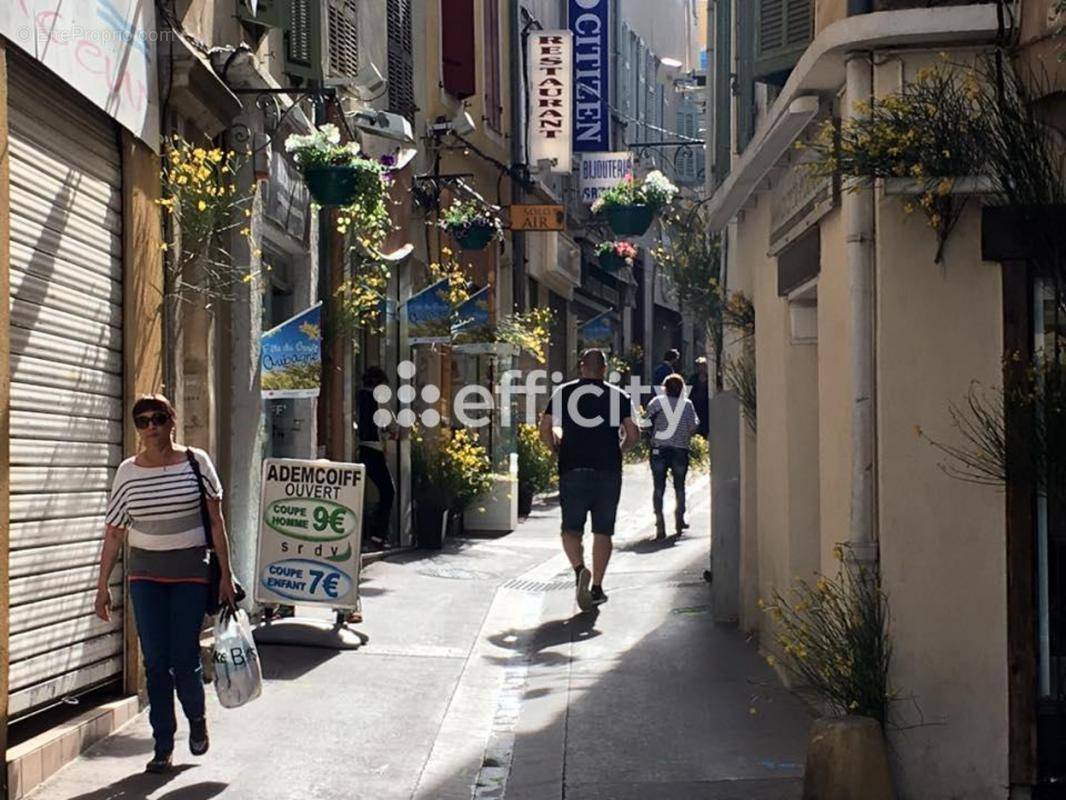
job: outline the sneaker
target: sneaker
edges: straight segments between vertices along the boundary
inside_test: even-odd
[[[148,762],[145,768],[145,773],[156,774],[160,774],[168,772],[172,766],[172,751],[164,752],[156,751],[152,760]]]
[[[601,586],[592,586],[590,592],[591,600],[593,607],[601,605],[609,601]]]
[[[203,756],[208,750],[210,745],[205,717],[197,720],[190,720],[189,748],[193,756]]]
[[[591,580],[591,572],[583,566],[577,574],[576,589],[576,600],[579,607],[582,611],[588,611],[593,607],[592,598],[589,588]]]

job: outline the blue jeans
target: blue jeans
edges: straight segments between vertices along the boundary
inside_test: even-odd
[[[205,698],[199,647],[199,637],[207,607],[208,585],[195,583],[164,583],[142,580],[130,581],[130,594],[133,602],[137,629],[146,669],[147,690],[150,707],[149,717],[157,752],[173,751],[176,726],[174,695],[176,691],[186,717],[191,720],[203,718],[205,714]]]
[[[680,448],[659,447],[653,448],[650,460],[653,477],[653,506],[657,520],[661,520],[663,513],[663,502],[668,471],[672,474],[676,503],[675,515],[678,520],[682,519],[686,510],[685,483],[689,461],[689,450]]]

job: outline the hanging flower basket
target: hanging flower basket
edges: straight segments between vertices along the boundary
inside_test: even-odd
[[[611,230],[618,236],[643,236],[651,226],[655,213],[655,209],[647,205],[613,205],[604,208],[604,212]]]
[[[493,225],[481,223],[473,223],[462,229],[453,231],[453,237],[462,249],[468,251],[478,251],[483,250],[496,238],[498,231]]]
[[[304,175],[309,192],[316,203],[321,206],[348,206],[360,195],[365,171],[357,167],[351,166],[327,165],[305,168]]]
[[[600,267],[606,271],[613,273],[618,272],[624,268],[632,265],[638,254],[637,248],[625,241],[605,242],[598,246],[596,250]]]

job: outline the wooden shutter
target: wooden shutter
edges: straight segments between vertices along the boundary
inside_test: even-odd
[[[332,77],[353,78],[357,76],[359,69],[358,7],[357,0],[329,0],[328,24],[329,38],[328,46],[329,54],[329,72]]]
[[[413,122],[417,106],[415,101],[413,71],[413,44],[412,0],[388,0],[387,7],[388,66],[389,100],[390,110],[402,115]]]
[[[311,80],[321,80],[323,76],[322,27],[322,11],[321,0],[289,0],[288,24],[285,34],[285,71],[291,75]]]
[[[736,152],[743,152],[753,135],[755,126],[755,83],[754,66],[756,10],[753,3],[743,3],[740,7],[736,25],[737,31],[736,39],[738,50],[738,70],[734,86],[736,97],[737,128],[736,133]]]
[[[474,0],[441,0],[442,58],[442,76],[444,89],[455,98],[462,99],[473,96],[476,92],[476,68]]]
[[[715,186],[721,184],[730,172],[732,147],[732,127],[731,123],[732,101],[732,25],[731,0],[717,0],[715,6],[714,29],[714,84],[713,123],[713,165]]]
[[[500,16],[499,0],[483,0],[484,4],[486,86],[485,91],[485,116],[488,126],[498,132],[502,131],[501,55]]]
[[[758,0],[757,9],[754,75],[756,79],[769,83],[782,84],[812,39],[814,27],[814,13],[812,0]]]

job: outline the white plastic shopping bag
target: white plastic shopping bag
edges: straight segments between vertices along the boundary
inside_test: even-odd
[[[227,708],[236,708],[256,699],[261,693],[261,670],[257,651],[246,612],[239,609],[235,611],[225,609],[219,613],[214,629],[213,661],[215,690],[220,704]]]

